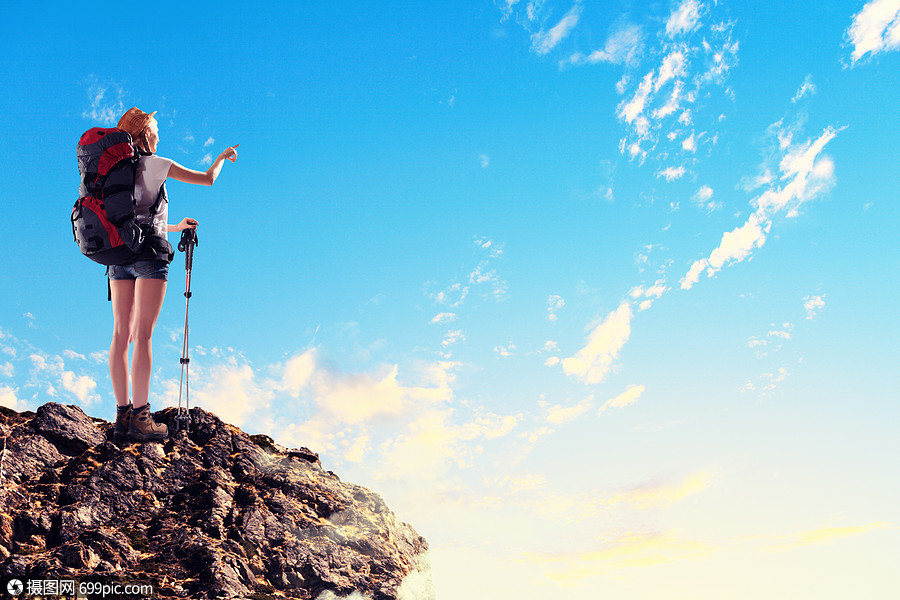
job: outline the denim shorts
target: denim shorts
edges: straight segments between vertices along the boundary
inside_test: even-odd
[[[110,280],[123,280],[152,279],[167,280],[169,264],[166,260],[153,259],[155,260],[140,260],[130,264],[122,265],[112,265],[107,267],[107,274]]]

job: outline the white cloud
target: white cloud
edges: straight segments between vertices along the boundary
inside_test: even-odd
[[[6,385],[0,385],[0,405],[15,410],[21,410],[17,396],[17,390]]]
[[[770,330],[767,335],[767,337],[775,337],[780,338],[786,340],[791,340],[792,336],[791,332],[793,329],[793,325],[790,323],[784,323],[781,330]]]
[[[207,153],[201,158],[200,163],[202,165],[208,165],[212,164],[213,160],[212,154],[211,153]]]
[[[682,148],[688,152],[695,153],[697,149],[696,139],[692,132],[691,135],[682,142]]]
[[[82,404],[91,404],[94,400],[98,400],[99,396],[94,393],[97,387],[96,381],[87,375],[77,375],[71,371],[63,371],[60,375],[60,382],[65,390],[73,394]]]
[[[451,307],[457,307],[465,300],[469,292],[469,288],[459,283],[454,283],[447,287],[445,290],[429,295],[433,300],[439,304],[445,304]]]
[[[702,259],[693,262],[688,272],[681,281],[681,289],[689,289],[699,281],[699,276],[706,267],[708,263],[707,259]]]
[[[644,311],[648,309],[652,306],[653,301],[663,296],[669,289],[663,279],[655,281],[653,286],[646,288],[642,286],[638,286],[632,289],[629,294],[633,299],[637,300],[644,299],[638,304],[639,311]]]
[[[687,74],[686,67],[686,58],[683,50],[679,49],[671,52],[665,56],[659,69],[658,75],[654,85],[654,92],[658,92],[663,86],[671,80],[684,78]]]
[[[63,350],[63,356],[69,359],[78,360],[86,360],[85,355],[76,352],[70,349]]]
[[[557,314],[566,304],[565,300],[560,296],[555,294],[549,296],[547,300],[547,318],[551,321],[556,321],[558,318]]]
[[[271,395],[260,388],[253,369],[248,364],[240,365],[233,363],[218,365],[205,371],[202,377],[197,372],[192,379],[200,385],[192,388],[192,402],[215,414],[225,421],[240,427],[244,425],[250,415],[260,408],[265,407],[271,400]],[[298,365],[289,362],[283,375],[286,382],[297,387],[302,386]],[[168,382],[168,397],[177,399],[177,383]]]
[[[782,172],[781,180],[790,179],[782,188],[768,189],[752,201],[760,216],[767,219],[776,213],[787,210],[787,216],[796,216],[802,204],[827,190],[834,183],[834,164],[829,156],[820,156],[824,148],[836,135],[837,131],[829,126],[815,142],[810,141],[790,147],[778,166]]]
[[[204,148],[207,147],[211,146],[214,142],[215,144],[215,140],[213,137],[209,137],[204,143],[203,146]]]
[[[897,50],[900,46],[900,0],[873,0],[864,6],[861,11],[854,16],[852,24],[846,32],[845,36],[853,47],[851,55],[853,66],[867,54],[873,56],[883,51]]]
[[[629,387],[626,391],[616,397],[611,399],[604,403],[598,411],[598,414],[601,415],[606,411],[612,408],[621,409],[634,404],[640,397],[646,389],[644,385],[635,385]]]
[[[739,42],[728,39],[721,46],[715,47],[708,45],[704,46],[706,53],[706,65],[707,69],[705,73],[699,77],[699,82],[710,83],[723,83],[731,70],[737,63],[737,55],[739,48]]]
[[[497,273],[495,269],[488,269],[488,263],[485,261],[478,265],[469,275],[469,283],[475,285],[487,285],[490,289],[489,296],[498,301],[506,300],[508,288],[507,284]]]
[[[619,27],[610,34],[602,50],[596,50],[586,56],[580,53],[576,53],[561,63],[574,65],[587,64],[594,64],[602,62],[614,64],[634,65],[639,61],[644,45],[644,35],[640,26],[632,24],[628,24]]]
[[[450,322],[456,320],[457,316],[455,313],[446,312],[442,312],[433,317],[431,321],[432,324],[443,323]]]
[[[496,258],[503,255],[503,244],[494,242],[493,240],[482,238],[475,238],[474,244],[479,248],[486,251],[490,258]]]
[[[567,37],[578,23],[581,11],[581,5],[576,3],[562,19],[552,28],[548,31],[540,30],[532,35],[532,51],[540,55],[544,55],[548,53],[561,41]]]
[[[666,24],[666,32],[669,37],[673,37],[691,32],[699,26],[700,14],[701,5],[695,0],[684,0],[681,4],[670,16]]]
[[[708,212],[712,212],[722,207],[721,204],[713,199],[714,195],[714,191],[709,185],[702,185],[692,198],[699,207],[703,208]]]
[[[652,117],[657,120],[660,121],[673,114],[679,110],[684,86],[684,82],[678,79],[674,84],[668,99],[664,105],[652,111]],[[675,131],[670,131],[666,137],[671,141],[675,139],[679,134]]]
[[[653,87],[654,76],[654,72],[652,71],[645,75],[634,95],[629,102],[620,104],[618,115],[628,123],[632,123],[644,110]]]
[[[801,205],[830,188],[834,180],[834,163],[828,156],[820,156],[826,144],[835,137],[836,131],[829,126],[817,140],[787,147],[779,166],[782,173],[781,181],[786,181],[783,187],[772,187],[753,199],[752,204],[756,206],[756,211],[752,213],[745,224],[723,234],[720,244],[708,257],[694,261],[681,282],[681,289],[690,289],[699,279],[700,274],[705,268],[710,278],[727,264],[743,261],[750,256],[753,250],[763,246],[772,225],[772,216],[785,211],[788,217],[796,216]],[[779,140],[783,138],[782,132],[778,131]]]
[[[757,214],[752,214],[746,223],[730,232],[724,233],[720,244],[709,256],[708,265],[710,275],[719,270],[727,263],[740,262],[747,258],[754,248],[763,247],[772,222],[760,219]]]
[[[812,75],[807,75],[803,83],[795,95],[792,99],[792,104],[797,102],[804,97],[808,95],[814,95],[817,90],[815,85],[812,81]]]
[[[100,81],[96,76],[91,75],[87,83],[87,92],[90,99],[90,107],[81,113],[83,118],[108,126],[114,126],[125,112],[124,101],[125,92],[121,85],[111,81]]]
[[[513,356],[514,351],[517,347],[511,342],[504,346],[498,346],[494,347],[494,351],[498,356],[506,358]]]
[[[392,477],[404,480],[406,485],[411,478],[425,478],[430,481],[440,478],[441,471],[447,466],[463,469],[469,466],[473,457],[479,453],[477,444],[471,442],[496,440],[510,434],[517,426],[522,417],[512,415],[482,414],[462,423],[452,423],[454,411],[450,409],[432,408],[410,422],[403,433],[389,440],[379,448],[382,455],[382,470]]]
[[[682,166],[677,167],[668,167],[664,169],[657,173],[657,178],[662,177],[670,182],[674,180],[679,179],[685,175],[686,169]]]
[[[511,15],[513,8],[520,0],[503,0],[503,5],[501,11],[503,14],[503,20],[507,19]]]
[[[594,404],[594,399],[592,395],[575,405],[566,407],[558,404],[551,406],[546,403],[541,403],[541,407],[547,412],[546,418],[547,422],[553,425],[561,425],[573,421],[590,410]]]
[[[805,297],[803,306],[806,312],[806,320],[813,320],[816,316],[825,306],[824,296],[820,295],[810,296]]]
[[[592,385],[602,382],[610,370],[614,361],[630,336],[631,330],[630,323],[633,316],[633,312],[629,303],[623,302],[618,309],[610,313],[589,335],[586,345],[574,355],[561,361],[566,374],[577,378],[587,385]]]
[[[442,341],[442,346],[445,348],[462,341],[465,341],[465,336],[461,330],[454,330],[447,333]]]
[[[698,191],[695,196],[696,199],[702,202],[707,202],[712,198],[714,194],[714,190],[708,185],[703,185]]]
[[[95,391],[97,387],[96,381],[88,375],[78,374],[65,368],[65,364],[62,357],[58,356],[48,357],[33,351],[29,356],[35,377],[46,385],[46,390],[49,395],[56,396],[59,392],[59,388],[71,394],[85,407],[92,405],[101,398]]]
[[[480,154],[479,157],[479,161],[482,168],[487,168],[490,164],[490,158],[488,155],[484,154]]]

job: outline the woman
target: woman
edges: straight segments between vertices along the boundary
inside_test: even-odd
[[[206,172],[194,171],[155,154],[159,142],[158,125],[153,113],[146,113],[134,107],[127,111],[116,126],[129,133],[140,156],[135,178],[135,212],[138,221],[149,233],[138,261],[125,265],[110,266],[107,271],[110,287],[114,321],[114,327],[109,357],[110,372],[117,405],[115,439],[135,441],[163,440],[168,437],[167,426],[153,421],[148,403],[152,363],[152,334],[161,309],[166,290],[168,266],[174,256],[165,234],[197,227],[198,221],[186,218],[175,225],[167,225],[167,202],[165,180],[170,177],[181,182],[202,185],[213,185],[226,159],[236,160],[236,145],[228,148],[217,157]],[[133,404],[129,400],[129,375],[128,354],[129,344],[133,344],[130,375]]]

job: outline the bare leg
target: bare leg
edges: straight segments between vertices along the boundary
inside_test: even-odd
[[[118,406],[123,407],[129,405],[128,354],[129,344],[131,336],[131,323],[134,310],[135,280],[112,280],[110,284],[114,322],[114,329],[109,354],[109,365],[114,394]]]
[[[134,409],[138,409],[148,403],[152,364],[152,334],[163,303],[167,282],[159,279],[139,279],[135,281],[134,310],[131,331],[131,340],[133,344],[131,371],[133,402]]]

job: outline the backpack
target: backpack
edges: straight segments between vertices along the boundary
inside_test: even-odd
[[[80,138],[76,152],[81,179],[79,197],[74,206],[71,218],[74,239],[83,254],[94,261],[104,265],[116,265],[127,264],[137,259],[141,252],[147,233],[136,220],[134,190],[136,170],[140,155],[133,146],[130,134],[120,129],[95,127],[85,132]],[[158,208],[159,197],[151,212]]]

